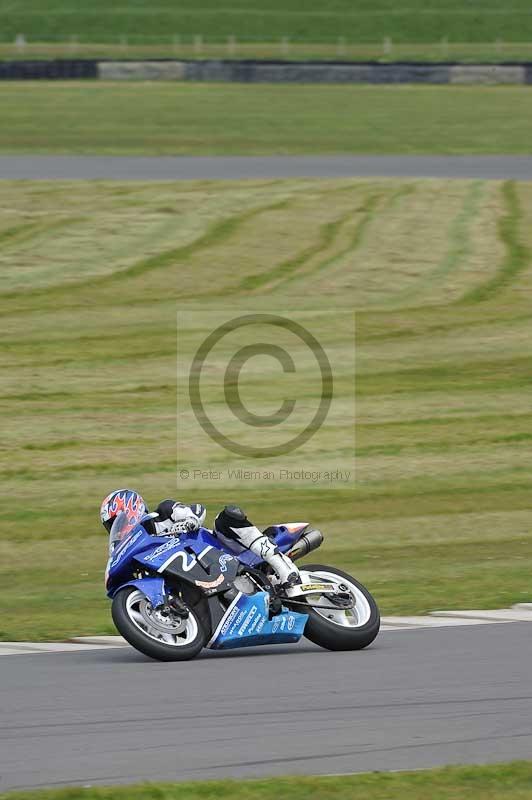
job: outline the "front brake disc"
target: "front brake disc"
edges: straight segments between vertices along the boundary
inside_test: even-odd
[[[148,600],[142,600],[139,605],[139,611],[147,625],[161,633],[172,634],[178,634],[183,632],[186,627],[186,621],[175,614],[171,608],[165,605],[159,605],[154,609]]]

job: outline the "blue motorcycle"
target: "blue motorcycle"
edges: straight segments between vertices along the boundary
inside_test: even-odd
[[[192,660],[204,647],[217,650],[272,644],[296,643],[303,636],[320,646],[332,650],[357,650],[368,646],[378,634],[380,623],[379,609],[371,594],[355,579],[337,568],[307,563],[301,570],[301,584],[281,594],[271,568],[257,556],[246,550],[237,551],[238,546],[207,528],[177,536],[158,537],[148,533],[142,522],[132,527],[125,512],[120,512],[110,531],[110,553],[106,576],[107,593],[112,600],[112,617],[117,630],[134,647],[147,656],[162,661]],[[282,551],[296,561],[319,547],[324,539],[321,532],[304,523],[274,525],[264,531]]]

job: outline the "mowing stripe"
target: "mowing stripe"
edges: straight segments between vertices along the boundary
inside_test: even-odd
[[[467,293],[459,302],[464,303],[480,303],[491,299],[517,279],[520,273],[526,269],[530,260],[530,250],[520,241],[519,228],[522,212],[516,185],[514,181],[506,181],[503,185],[501,190],[507,211],[506,215],[500,219],[498,230],[500,239],[505,244],[506,254],[498,273],[490,280],[483,285]]]

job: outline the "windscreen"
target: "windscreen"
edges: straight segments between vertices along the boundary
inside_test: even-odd
[[[138,523],[136,519],[131,520],[125,512],[120,512],[116,517],[111,528],[109,536],[109,552],[112,553],[118,544],[126,538],[126,537]]]

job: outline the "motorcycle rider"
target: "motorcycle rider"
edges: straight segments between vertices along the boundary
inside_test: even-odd
[[[204,523],[207,509],[202,505],[197,503],[188,505],[172,499],[167,499],[160,502],[155,512],[149,513],[148,508],[142,497],[135,490],[121,489],[111,493],[103,500],[100,511],[100,518],[105,528],[109,532],[119,512],[125,512],[131,529],[140,522],[149,534],[160,536],[177,536],[182,533],[197,531]],[[272,567],[282,587],[289,587],[300,583],[299,571],[289,557],[279,551],[274,542],[249,521],[244,511],[235,505],[226,505],[215,519],[213,532],[225,546],[234,551],[241,552],[246,549],[259,556]]]

